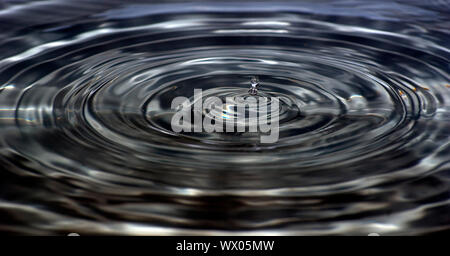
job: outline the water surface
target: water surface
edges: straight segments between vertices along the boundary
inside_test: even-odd
[[[198,235],[364,235],[371,233],[386,235],[418,235],[448,230],[450,225],[450,3],[446,1],[347,1],[229,2],[185,2],[169,1],[152,3],[133,1],[2,1],[0,14],[0,232],[19,234],[53,234]],[[251,77],[259,78],[258,95],[280,98],[278,143],[260,144],[259,134],[246,132],[226,133],[174,133],[169,125],[174,112],[170,103],[176,96],[193,97],[194,89],[203,89],[203,96],[236,97],[249,95]]]

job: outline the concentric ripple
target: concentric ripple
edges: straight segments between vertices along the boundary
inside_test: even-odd
[[[132,234],[137,235],[176,234],[276,234],[285,235],[360,234],[422,234],[450,229],[450,33],[450,10],[433,3],[361,1],[308,2],[220,3],[191,2],[147,3],[108,1],[96,4],[82,1],[16,3],[7,1],[0,13],[0,27],[0,163],[2,167],[0,197],[0,231],[22,234]],[[260,143],[260,133],[174,132],[170,124],[176,110],[170,105],[173,99],[181,95],[195,103],[194,89],[202,89],[203,97],[233,98],[218,110],[199,113],[239,120],[236,106],[241,98],[249,96],[250,80],[259,77],[258,97],[270,99],[260,107],[270,110],[273,98],[279,98],[279,140],[275,143]]]

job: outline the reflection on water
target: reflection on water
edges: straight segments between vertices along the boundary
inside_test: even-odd
[[[0,12],[0,223],[1,232],[24,234],[128,234],[139,235],[228,234],[309,235],[336,234],[422,234],[448,229],[450,225],[450,60],[450,10],[444,1],[391,1],[336,1],[207,3],[170,1],[154,3],[109,1],[95,3],[84,1],[5,1]],[[174,133],[169,123],[174,114],[170,103],[176,96],[193,97],[194,89],[202,89],[204,97],[216,96],[221,99],[256,94],[280,99],[278,143],[260,144],[258,134],[246,132],[222,133]],[[221,114],[236,118],[231,105]]]

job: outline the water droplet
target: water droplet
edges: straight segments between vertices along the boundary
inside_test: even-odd
[[[250,95],[257,95],[258,91],[257,87],[259,86],[259,81],[258,77],[254,76],[253,78],[252,76],[251,82],[251,86],[248,92],[249,92]]]

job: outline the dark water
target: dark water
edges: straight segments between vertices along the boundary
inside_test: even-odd
[[[449,1],[347,1],[260,2],[167,2],[157,3],[122,1],[2,1],[0,14],[0,232],[21,234],[82,234],[170,235],[175,234],[213,235],[366,235],[373,232],[383,235],[416,235],[448,230],[450,226],[450,7]],[[259,76],[258,94],[280,98],[279,124],[280,131],[278,143],[262,144],[255,133],[175,133],[169,127],[174,112],[169,102],[177,96],[192,97],[194,88],[202,89],[204,96],[232,97],[248,95],[251,76]]]

